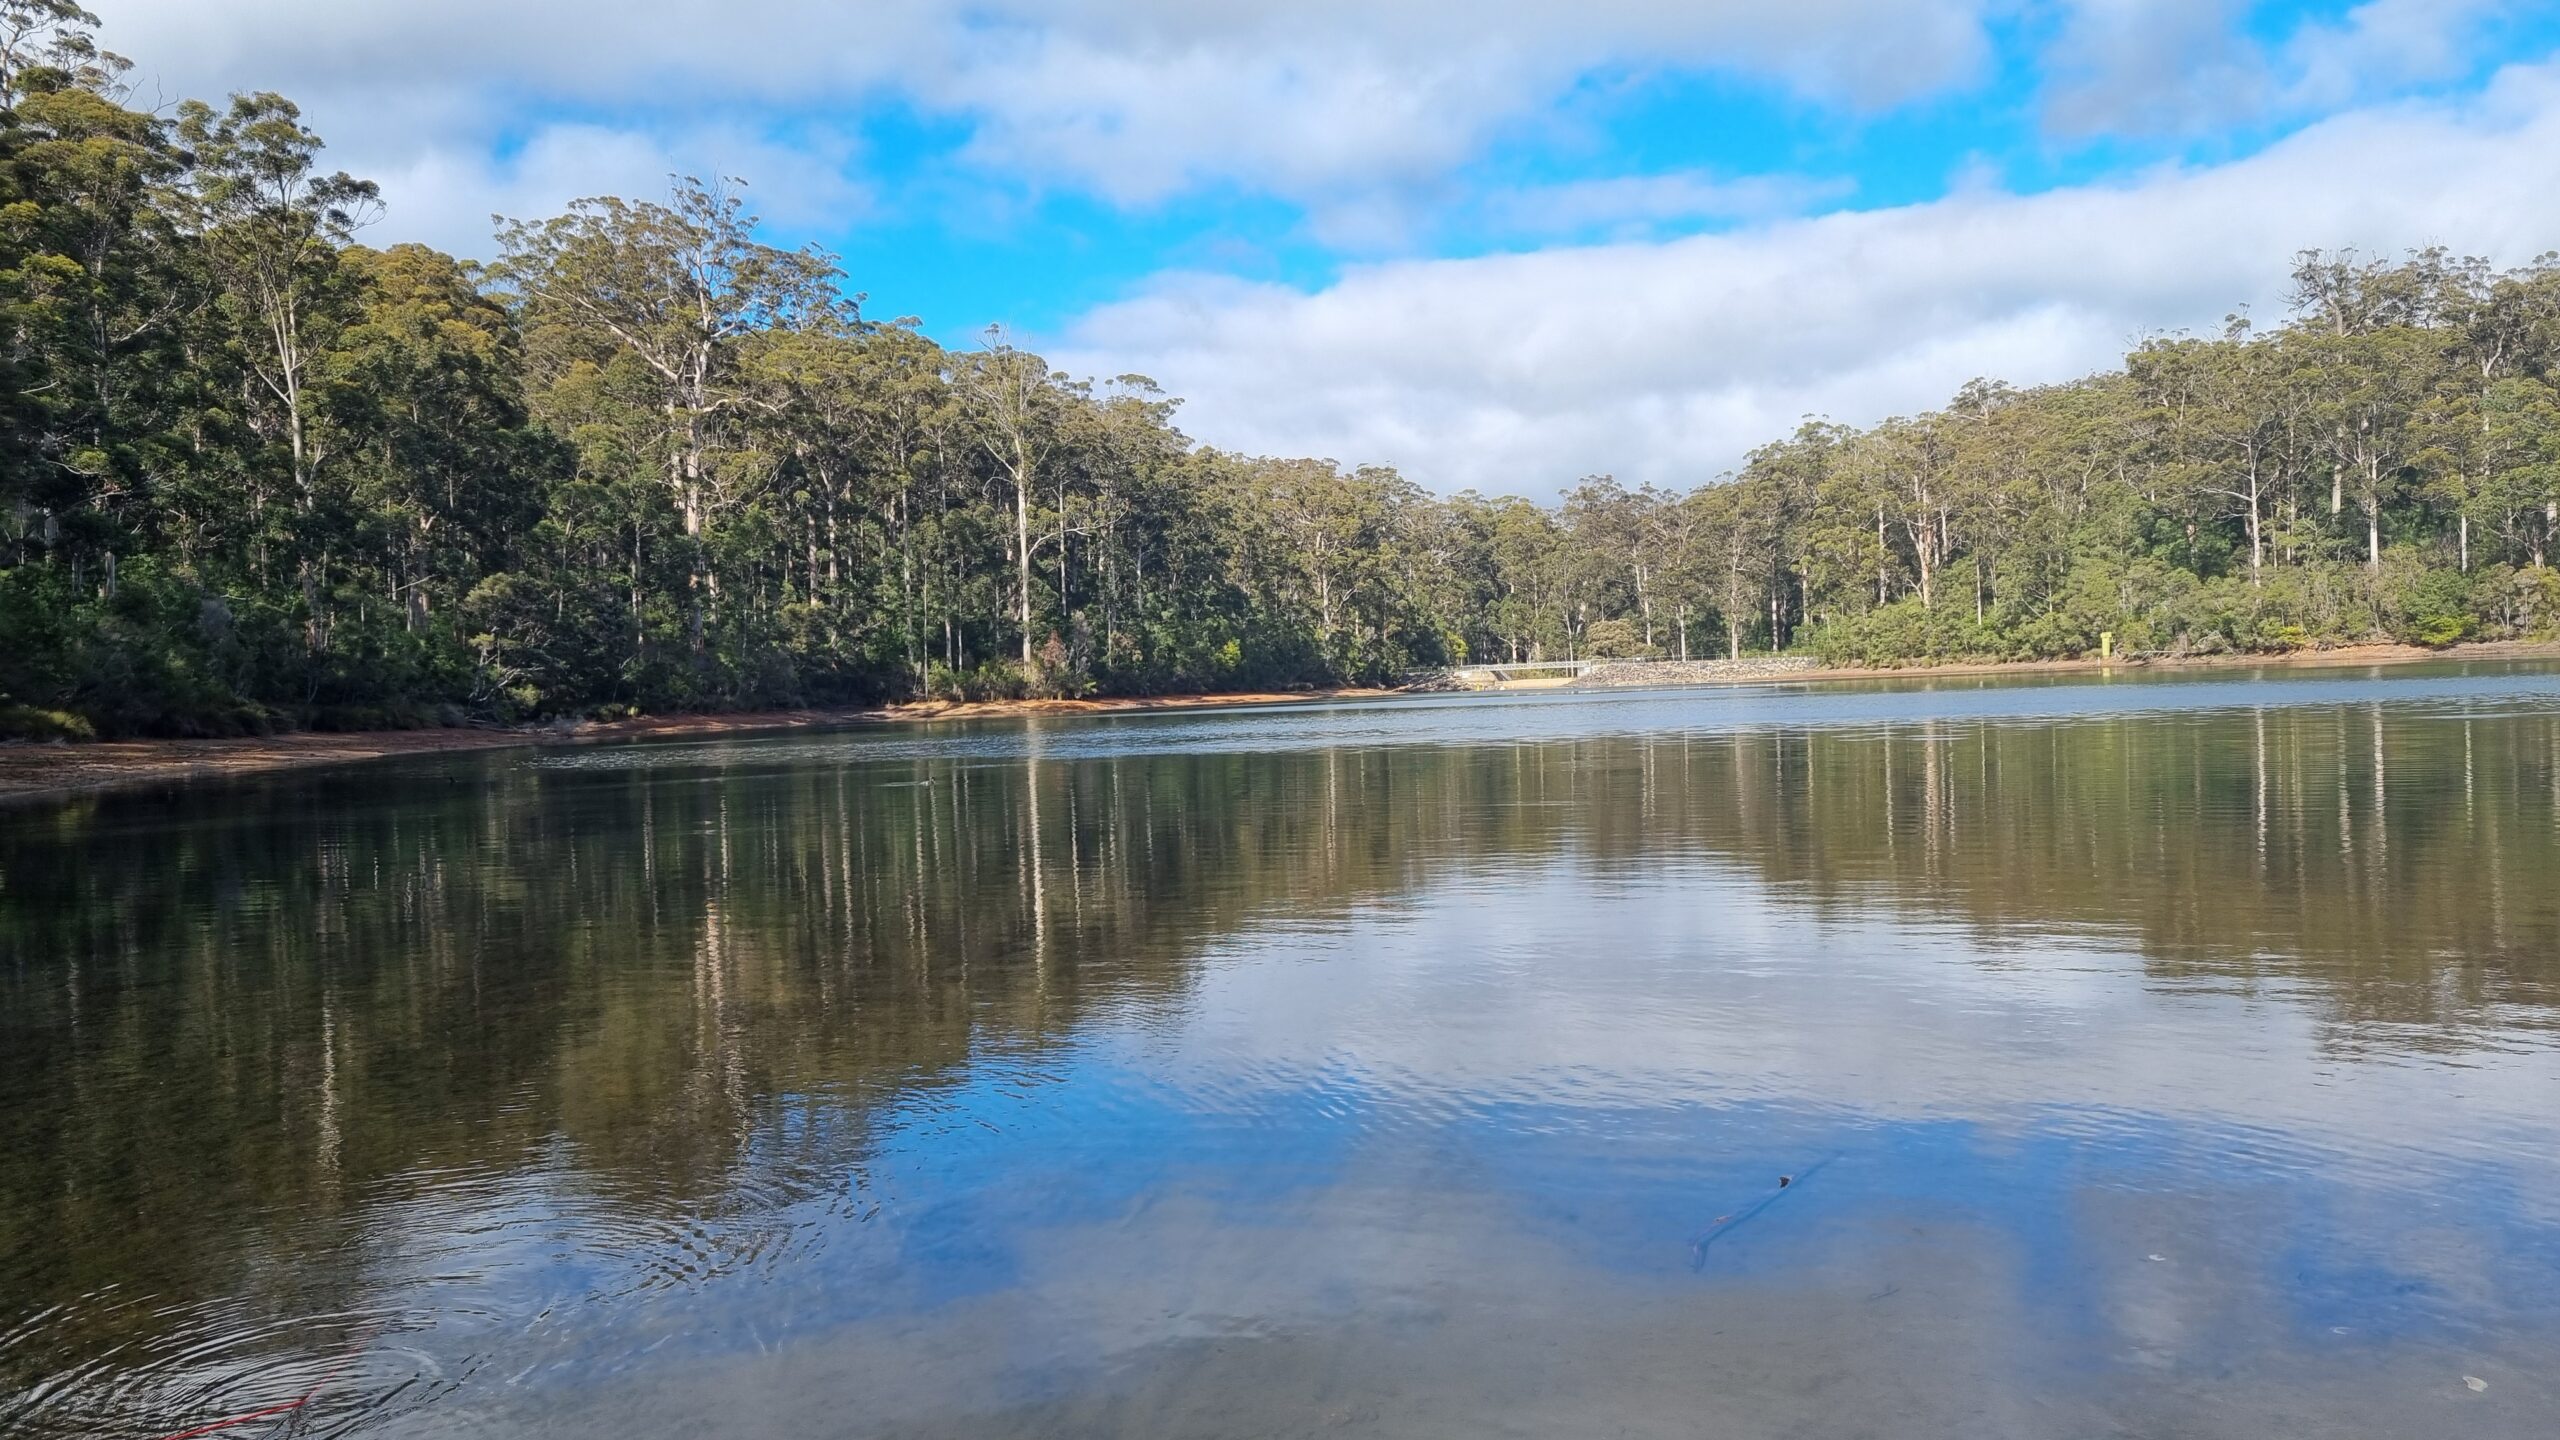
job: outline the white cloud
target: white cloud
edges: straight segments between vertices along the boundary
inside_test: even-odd
[[[1563,78],[1533,75],[1520,58],[1483,46],[1424,60],[1222,43],[1161,50],[1123,50],[1052,36],[1023,46],[1020,54],[949,78],[942,88],[952,104],[985,117],[970,154],[1003,169],[1082,185],[1120,202],[1149,202],[1205,182],[1249,176],[1255,188],[1303,198],[1343,185],[1423,181],[1464,161],[1498,120]]]
[[[851,176],[850,143],[822,135],[791,146],[733,127],[707,126],[674,137],[599,125],[566,123],[543,126],[496,158],[475,147],[441,146],[411,153],[388,165],[364,169],[400,207],[368,241],[417,240],[460,255],[484,255],[492,249],[492,215],[531,219],[555,213],[570,199],[601,194],[651,198],[665,194],[674,175],[738,177],[751,182],[743,194],[752,212],[795,228],[824,228],[819,222],[862,213],[872,202],[865,188]]]
[[[1486,219],[1505,234],[1573,235],[1597,231],[1633,237],[1657,227],[1695,222],[1764,219],[1811,209],[1820,203],[1842,199],[1854,188],[1849,182],[1790,176],[1720,177],[1697,169],[1659,174],[1596,178],[1500,190],[1488,196],[1480,207]]]
[[[437,5],[305,0],[128,0],[111,8],[106,41],[140,58],[144,85],[172,97],[271,87],[294,96],[349,162],[395,178],[420,166],[455,167],[457,155],[572,106],[582,122],[650,134],[616,115],[723,115],[732,126],[895,97],[971,128],[970,157],[1003,171],[1139,204],[1200,185],[1227,184],[1312,204],[1357,209],[1375,194],[1449,171],[1593,71],[1692,68],[1741,72],[1826,103],[1871,109],[1935,92],[1981,72],[1990,51],[1982,14],[2008,0],[1713,0],[1674,6],[1643,0],[1427,0],[1383,7],[1365,1],[1007,0],[965,8],[935,0],[776,0],[723,10],[670,0],[449,0]],[[495,166],[482,188],[515,183]]]
[[[1471,194],[1465,168],[1497,138],[1551,122],[1557,99],[1578,84],[1685,69],[1745,73],[1830,107],[1871,110],[1959,86],[1988,68],[1987,16],[2016,16],[2021,0],[1407,0],[984,0],[773,0],[724,12],[669,0],[378,0],[121,0],[105,33],[168,95],[273,87],[299,98],[341,165],[384,180],[393,211],[376,236],[486,252],[486,213],[540,214],[579,194],[656,192],[669,170],[744,175],[767,216],[812,231],[870,203],[855,144],[806,122],[890,101],[958,127],[974,167],[1137,204],[1218,186],[1299,202],[1320,244],[1392,248],[1435,218],[1524,238],[1603,237],[1616,242],[1473,260],[1362,264],[1317,293],[1176,275],[1069,328],[1060,357],[1096,374],[1144,370],[1191,399],[1187,423],[1224,444],[1397,462],[1431,484],[1546,489],[1593,468],[1674,484],[1704,478],[1814,410],[1853,420],[1935,403],[1972,373],[2050,380],[2110,363],[2133,336],[2276,298],[2286,255],[2304,243],[2386,249],[2436,239],[2516,259],[2558,238],[2550,75],[2519,72],[2467,110],[2402,107],[2337,117],[2251,160],[2021,199],[1982,177],[1930,205],[1785,219],[1831,196],[1814,182],[1682,171]],[[2234,0],[2067,0],[2048,112],[2058,128],[2180,130],[2239,113],[2293,112],[2459,71],[2469,35],[2510,0],[2373,0],[2266,49],[2233,38]],[[1654,238],[1704,221],[1741,227],[1669,241]]]
[[[2043,59],[2051,75],[2045,120],[2054,130],[2074,136],[2103,132],[2181,133],[2199,130],[2256,114],[2269,102],[2271,86],[2264,56],[2236,32],[2248,0],[2072,0],[2063,25]]]
[[[2366,0],[2335,23],[2309,22],[2286,43],[2286,59],[2290,73],[2288,100],[2299,109],[2347,103],[2372,88],[2440,80],[2460,73],[2469,62],[2466,44],[2488,21],[2515,8],[2513,0]]]
[[[2044,109],[2048,125],[2060,134],[2196,134],[2238,121],[2314,114],[2407,87],[2459,76],[2473,61],[2473,44],[2491,21],[2517,8],[2517,0],[2366,0],[2334,20],[2310,17],[2273,48],[2253,42],[2240,30],[2251,0],[2064,0],[2061,24],[2043,58],[2050,72]]]
[[[1979,190],[1904,208],[1778,222],[1721,234],[1465,260],[1413,260],[1358,266],[1314,294],[1211,277],[1168,277],[1144,295],[1090,312],[1061,336],[1053,358],[1088,373],[1146,372],[1185,397],[1188,428],[1232,448],[1394,463],[1428,485],[1548,492],[1592,470],[1674,485],[1705,480],[1811,412],[1857,422],[1935,405],[1975,374],[2042,383],[2107,367],[2143,332],[2209,324],[2239,302],[2277,310],[2291,253],[2306,244],[2386,252],[2434,241],[2514,262],[2554,245],[2560,219],[2560,66],[2508,71],[2480,98],[2461,106],[2407,103],[2337,116],[2247,160],[2029,196]]]

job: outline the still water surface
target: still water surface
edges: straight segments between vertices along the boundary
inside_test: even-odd
[[[0,816],[0,1434],[151,1439],[308,1397],[225,1436],[2549,1436],[2560,1396],[2560,672],[2481,664],[2100,683],[2084,678],[1402,701],[1229,714],[1015,722],[460,757]]]

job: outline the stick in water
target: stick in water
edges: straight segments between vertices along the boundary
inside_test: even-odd
[[[1703,1269],[1710,1248],[1714,1242],[1760,1214],[1796,1184],[1816,1173],[1836,1159],[1837,1155],[1827,1157],[1798,1173],[1780,1176],[1775,1189],[1748,1208],[1738,1213],[1720,1217],[1692,1244],[1692,1271]]]

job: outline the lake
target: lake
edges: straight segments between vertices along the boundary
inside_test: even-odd
[[[225,1436],[2549,1436],[2560,1387],[2560,669],[2478,661],[2403,668],[1983,679],[1377,701],[1233,712],[868,728],[753,740],[485,753],[0,813],[0,1434],[158,1439],[246,1415]]]

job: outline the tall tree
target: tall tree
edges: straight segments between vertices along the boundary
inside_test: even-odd
[[[379,188],[372,182],[316,169],[323,142],[301,122],[299,108],[278,94],[262,92],[235,96],[226,111],[190,100],[179,107],[176,133],[194,155],[193,216],[204,252],[251,341],[251,372],[278,407],[297,501],[307,509],[315,502],[314,474],[325,458],[310,433],[310,385],[313,362],[346,314],[339,249],[379,212]]]
[[[1075,396],[1066,377],[1054,373],[1042,358],[1011,346],[998,331],[991,331],[987,348],[955,358],[951,374],[975,441],[1010,497],[1013,528],[1009,551],[1013,567],[1020,661],[1026,668],[1034,664],[1033,509],[1039,488],[1049,479],[1049,460],[1061,442]]]
[[[718,575],[708,567],[707,531],[715,512],[735,496],[717,461],[723,423],[754,402],[754,391],[739,379],[742,341],[765,331],[855,326],[860,298],[842,293],[834,258],[813,248],[787,251],[756,239],[757,222],[733,187],[684,178],[666,203],[599,198],[576,201],[560,216],[537,222],[506,220],[498,227],[501,256],[491,275],[515,300],[528,328],[558,327],[571,343],[632,358],[650,379],[663,428],[662,468],[687,540],[690,627],[698,649],[703,641],[706,588],[716,598]]]

